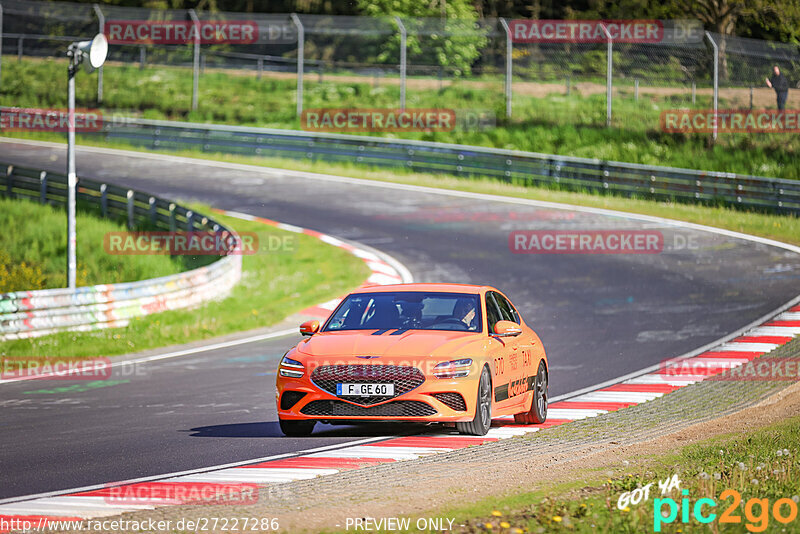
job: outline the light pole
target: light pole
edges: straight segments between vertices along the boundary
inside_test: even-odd
[[[69,59],[68,72],[68,142],[67,165],[68,190],[67,209],[67,274],[68,288],[74,290],[76,286],[76,191],[77,179],[75,169],[75,83],[74,78],[80,65],[83,64],[86,70],[90,72],[103,65],[107,55],[108,47],[106,38],[101,32],[91,40],[73,43],[69,45],[67,55]]]

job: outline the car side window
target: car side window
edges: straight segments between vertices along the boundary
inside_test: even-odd
[[[488,331],[490,335],[494,333],[494,329],[496,322],[502,319],[501,315],[494,298],[492,292],[486,292],[486,305],[487,315]]]
[[[511,303],[502,295],[498,293],[493,293],[494,298],[497,302],[504,320],[508,320],[513,322],[520,325],[520,320],[519,315]]]

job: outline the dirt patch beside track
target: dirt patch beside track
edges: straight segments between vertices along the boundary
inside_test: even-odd
[[[800,382],[795,384],[741,411],[699,423],[640,443],[624,444],[612,441],[571,447],[565,443],[563,451],[558,452],[556,447],[524,459],[469,461],[453,463],[438,469],[423,466],[404,474],[402,484],[393,484],[384,478],[386,490],[371,494],[342,488],[338,498],[317,503],[314,507],[281,514],[281,524],[292,530],[316,531],[326,528],[344,528],[346,518],[373,517],[377,518],[416,515],[439,517],[442,510],[486,498],[514,492],[527,492],[562,483],[588,483],[587,474],[596,474],[598,470],[614,476],[634,470],[652,456],[657,457],[675,452],[681,447],[717,436],[750,432],[800,413]],[[630,464],[622,467],[626,459]]]

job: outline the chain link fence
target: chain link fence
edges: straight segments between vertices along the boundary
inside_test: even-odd
[[[796,45],[764,41],[760,40],[713,34],[720,46],[719,75],[720,98],[734,108],[758,109],[774,108],[776,104],[776,93],[767,86],[765,78],[771,76],[773,66],[778,66],[789,81],[790,94],[800,86],[800,48]],[[789,106],[793,102],[790,95]]]
[[[295,85],[294,112],[300,116],[306,101],[325,102],[337,107],[369,107],[376,91],[397,107],[449,107],[454,91],[471,92],[475,107],[523,121],[599,126],[604,124],[627,127],[643,119],[637,114],[643,98],[658,108],[713,108],[762,109],[775,107],[775,94],[764,82],[774,65],[779,65],[790,81],[789,107],[793,103],[792,93],[800,84],[800,51],[797,46],[701,32],[693,39],[663,38],[656,42],[606,38],[587,42],[526,42],[514,36],[514,21],[488,18],[471,20],[333,16],[157,10],[113,6],[27,0],[0,0],[2,61],[29,58],[63,57],[68,43],[88,39],[101,30],[111,39],[106,67],[166,65],[185,68],[192,79],[192,110],[198,107],[203,74],[217,68],[261,78],[282,79]],[[152,39],[153,27],[170,20],[174,26],[223,28],[223,37],[202,35],[189,39]],[[254,33],[236,38],[225,34],[224,28],[252,28]],[[103,102],[103,74],[98,77],[97,102]],[[145,39],[135,32],[145,27]],[[573,100],[583,98],[578,109]]]

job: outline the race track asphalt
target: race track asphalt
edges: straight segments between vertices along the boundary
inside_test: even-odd
[[[551,363],[551,397],[627,374],[702,346],[748,324],[797,295],[800,284],[800,255],[767,245],[711,233],[621,217],[511,203],[497,199],[460,197],[363,181],[323,179],[306,174],[265,168],[231,168],[198,160],[145,158],[133,153],[100,153],[77,149],[79,175],[183,201],[201,201],[223,209],[239,211],[317,230],[378,248],[407,265],[416,281],[490,284],[506,292],[543,340]],[[74,381],[39,380],[0,385],[0,468],[3,472],[0,498],[93,485],[287,453],[406,430],[398,425],[369,428],[319,426],[312,438],[284,439],[278,429],[274,404],[274,373],[278,359],[297,339],[293,336],[140,365],[130,376],[119,376],[98,388],[87,388]],[[662,232],[664,249],[658,254],[514,254],[509,248],[509,233],[515,230],[645,230]],[[65,148],[5,142],[0,143],[1,162],[64,172]]]

